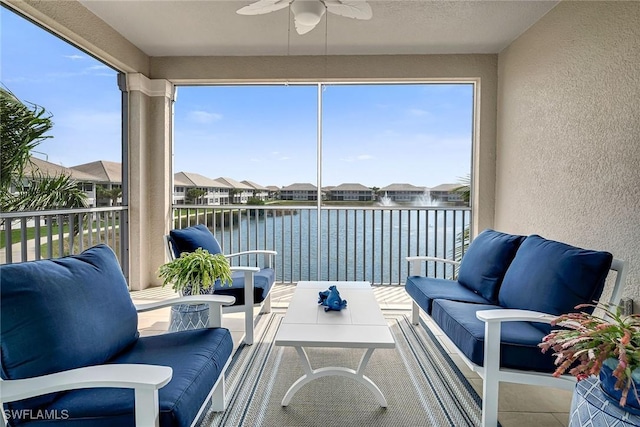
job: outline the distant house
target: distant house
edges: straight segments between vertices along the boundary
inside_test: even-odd
[[[378,198],[387,197],[394,202],[406,203],[413,202],[424,196],[425,192],[429,189],[426,187],[420,187],[405,183],[394,183],[378,190]]]
[[[250,186],[253,190],[253,197],[255,197],[263,201],[265,201],[269,199],[270,193],[269,189],[254,182],[246,180],[244,180],[240,183]]]
[[[266,187],[268,189],[269,195],[268,193],[268,198],[271,200],[278,199],[280,195],[280,187],[272,185],[270,185]]]
[[[253,196],[254,189],[250,186],[246,184],[240,182],[227,177],[221,177],[214,179],[230,187],[229,194],[230,204],[246,204],[249,198]]]
[[[337,201],[372,201],[374,197],[373,191],[369,188],[361,184],[353,183],[345,183],[331,188],[328,192],[328,200]]]
[[[122,164],[118,162],[100,160],[92,162],[78,165],[69,168],[71,169],[91,176],[93,180],[90,182],[85,181],[77,175],[71,175],[78,180],[83,182],[83,189],[88,195],[91,194],[90,199],[93,199],[92,206],[98,207],[114,205],[114,199],[100,191],[99,188],[110,191],[117,189],[122,189]],[[122,203],[122,195],[115,200],[116,205]]]
[[[173,204],[192,204],[215,205],[222,205],[229,204],[229,193],[232,188],[228,185],[196,173],[184,172],[179,172],[174,175],[174,183]],[[201,195],[192,201],[188,199],[188,192],[192,189],[200,190]]]
[[[466,205],[461,191],[455,191],[463,185],[458,183],[453,184],[451,183],[446,184],[441,184],[435,187],[431,188],[430,192],[432,200],[442,203],[457,205]]]
[[[317,188],[315,185],[308,183],[295,183],[288,186],[282,187],[280,191],[280,200],[303,201],[317,201]]]
[[[10,191],[15,194],[30,186],[32,182],[42,176],[47,177],[65,176],[69,176],[77,182],[78,187],[84,191],[87,197],[87,203],[89,207],[96,207],[95,187],[95,183],[99,178],[93,175],[77,170],[59,165],[34,157],[30,157],[30,161],[25,168],[23,181],[17,185],[13,184]]]

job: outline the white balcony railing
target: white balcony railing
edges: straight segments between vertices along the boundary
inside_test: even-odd
[[[105,243],[114,250],[126,275],[128,271],[128,258],[121,255],[127,252],[127,208],[121,206],[113,207],[57,210],[30,212],[20,212],[0,213],[0,263],[11,263],[57,257],[81,252],[85,249],[100,243]]]
[[[174,206],[174,229],[205,223],[218,239],[225,253],[237,252],[252,249],[269,249],[278,251],[276,259],[276,282],[294,283],[300,280],[366,280],[374,284],[403,284],[408,273],[408,265],[404,257],[411,255],[423,255],[452,258],[461,257],[465,249],[462,236],[470,224],[471,212],[470,208],[389,206],[353,207],[326,206],[319,210],[314,206],[259,206],[249,207],[245,205],[209,206]],[[438,277],[450,277],[453,273],[450,267],[429,265],[430,272]],[[253,263],[255,258],[238,261]]]
[[[366,280],[374,284],[396,285],[403,284],[408,273],[408,265],[404,257],[411,255],[424,255],[459,259],[464,253],[463,235],[470,225],[471,213],[469,208],[447,207],[370,206],[358,207],[325,206],[319,210],[314,206],[261,206],[249,207],[245,205],[193,206],[174,205],[174,228],[182,228],[200,223],[207,225],[217,238],[226,253],[255,249],[272,249],[278,251],[275,268],[278,282],[293,283],[302,280]],[[128,270],[127,248],[127,207],[96,208],[0,214],[0,264],[55,257],[79,252],[98,243],[105,243],[114,249],[126,274]],[[435,277],[449,277],[454,273],[449,267],[432,265],[426,266]],[[238,260],[239,263],[256,263],[254,258]]]

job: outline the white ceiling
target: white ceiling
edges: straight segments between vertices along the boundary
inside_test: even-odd
[[[374,18],[366,22],[327,13],[318,26],[309,33],[301,36],[296,33],[288,8],[268,14],[255,16],[242,16],[235,13],[237,9],[251,3],[251,0],[80,0],[81,3],[149,56],[203,56],[306,55],[437,54],[498,53],[557,4],[559,1],[536,1],[516,0],[506,1],[370,0]]]

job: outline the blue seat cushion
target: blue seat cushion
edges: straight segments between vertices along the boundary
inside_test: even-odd
[[[80,254],[57,259],[26,262],[0,266],[0,306],[2,377],[6,379],[22,379],[91,365],[104,364],[138,340],[137,313],[129,295],[126,282],[114,252],[106,245],[101,244],[86,250]],[[56,396],[34,398],[41,404]]]
[[[182,252],[194,252],[197,248],[202,248],[213,254],[223,253],[216,238],[206,226],[201,224],[181,229],[170,230],[170,237],[175,258],[178,258]]]
[[[607,252],[581,249],[567,244],[545,239],[537,235],[532,235],[527,237],[520,247],[506,274],[499,292],[499,305],[508,308],[514,308],[538,311],[556,315],[574,311],[577,304],[590,303],[599,298],[612,262],[612,255]]]
[[[174,370],[172,379],[165,387],[159,389],[160,427],[185,427],[191,424],[226,364],[232,352],[233,346],[231,335],[227,329],[217,328],[184,331],[140,338],[134,346],[116,357],[111,363],[146,364],[169,366]],[[60,415],[64,409],[69,418],[65,421],[70,425],[84,427],[134,427],[134,390],[122,389],[95,388],[67,392],[60,396],[43,410],[56,411]],[[39,421],[25,424],[41,426],[49,424]]]
[[[254,303],[257,304],[262,302],[268,295],[275,281],[275,271],[271,268],[263,268],[258,272],[254,273]],[[244,305],[244,272],[232,272],[232,282],[231,287],[227,284],[220,286],[220,281],[216,281],[214,294],[221,295],[227,295],[234,296],[236,299],[234,305]]]
[[[459,268],[458,281],[463,285],[481,295],[487,300],[494,304],[498,302],[498,292],[504,276],[518,249],[525,237],[524,236],[508,234],[489,229],[485,229],[473,240],[463,257]]]
[[[436,299],[433,303],[432,317],[435,322],[464,354],[470,360],[479,366],[484,366],[484,333],[485,323],[476,318],[476,311],[481,310],[489,310],[503,308],[495,305],[474,304]],[[544,355],[538,346],[542,339],[546,335],[536,323],[524,322],[506,322],[502,324],[500,362],[501,367],[542,372],[555,372],[554,358],[550,351]]]
[[[445,299],[472,303],[487,304],[491,303],[481,296],[456,281],[436,278],[430,278],[422,276],[409,276],[406,281],[405,286],[406,291],[413,299],[426,313],[430,315],[432,310],[432,303],[434,299]]]

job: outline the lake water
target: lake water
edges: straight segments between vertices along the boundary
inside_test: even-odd
[[[208,225],[220,242],[226,254],[251,249],[271,249],[277,251],[276,266],[277,281],[287,283],[302,280],[367,280],[374,284],[403,284],[409,271],[406,256],[425,255],[453,259],[460,256],[462,250],[460,236],[469,225],[471,214],[469,209],[395,208],[361,209],[357,208],[323,208],[318,216],[316,208],[302,209],[252,210],[259,213],[232,217],[228,213],[224,221],[219,219]],[[436,269],[430,262],[429,270],[440,277],[451,276],[452,270],[441,265]],[[242,264],[255,262],[254,258],[242,260]],[[321,225],[318,232],[318,218]]]

